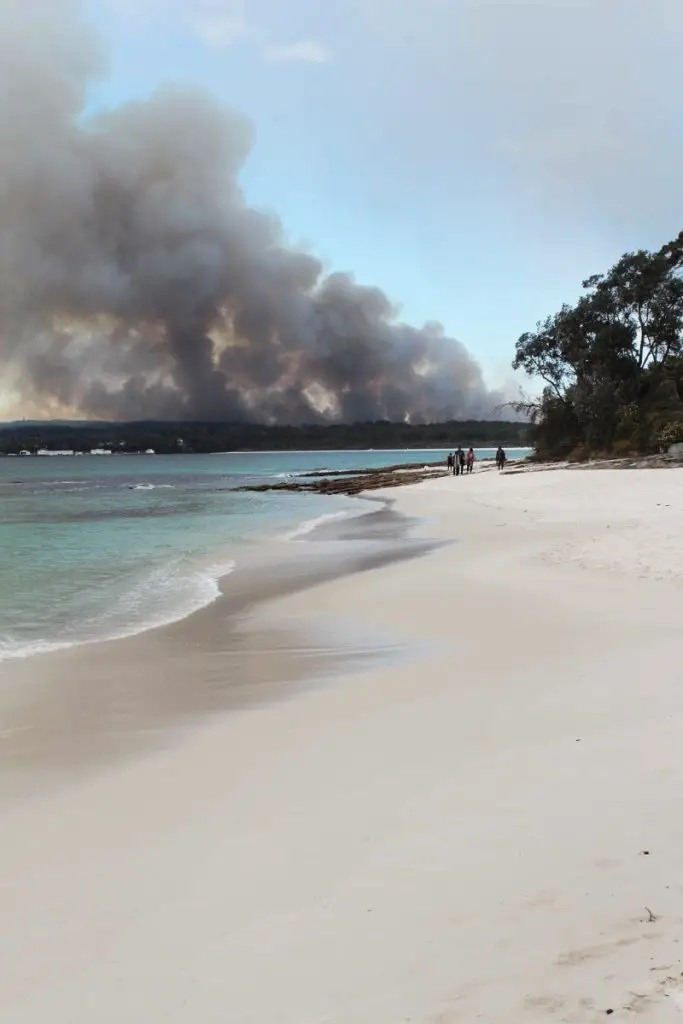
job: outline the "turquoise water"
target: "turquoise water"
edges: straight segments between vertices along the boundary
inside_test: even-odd
[[[357,514],[367,507],[355,499],[295,493],[236,493],[239,484],[277,480],[316,470],[332,470],[406,462],[423,463],[445,458],[445,451],[244,453],[200,456],[60,457],[0,459],[0,661],[99,639],[127,635],[181,618],[218,597],[218,580],[232,569],[245,545],[256,544],[265,536],[301,536],[320,516]],[[478,457],[492,456],[492,452],[481,450]],[[526,453],[509,451],[510,458]]]

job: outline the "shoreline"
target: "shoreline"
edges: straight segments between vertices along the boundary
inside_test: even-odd
[[[404,489],[449,476],[439,465],[416,469],[409,463],[394,466],[330,472],[332,490],[325,490],[327,479],[316,479],[322,475],[318,470],[305,473],[293,483],[273,483],[245,487],[245,490],[306,490],[315,493],[347,495],[358,499],[367,507],[334,511],[303,519],[296,527],[283,533],[264,533],[262,541],[269,551],[265,558],[268,574],[274,566],[276,575],[281,569],[277,561],[288,562],[282,544],[305,542],[315,544],[317,539],[392,542],[405,540],[405,530],[392,531],[385,521],[377,532],[367,528],[378,512],[372,505],[378,504],[395,516],[396,498]],[[48,642],[25,653],[0,655],[0,673],[13,685],[12,675],[28,675],[28,666],[37,669],[36,658],[44,665],[56,656],[66,657],[70,652],[90,652],[97,658],[101,649],[115,655],[120,646],[159,633],[159,643],[163,643],[166,632],[210,611],[217,603],[222,609],[231,605],[230,580],[239,567],[237,585],[240,589],[242,575],[252,567],[262,573],[253,543],[237,547],[227,570],[207,577],[215,591],[204,600],[188,609],[179,609],[162,620],[152,620],[123,632],[61,643]],[[577,464],[529,463],[524,460],[509,463],[503,476],[571,471],[603,470],[639,468],[674,468],[680,463],[673,458],[650,457],[641,459],[598,460]],[[332,566],[332,559],[326,567],[289,576],[287,584],[275,583],[269,596],[260,595],[254,598],[254,605],[285,594],[290,586],[293,593],[302,586],[316,586],[320,581],[341,577],[346,574],[342,561]],[[349,574],[391,560],[391,555],[361,557],[356,551]],[[493,465],[479,465],[476,476],[493,471]],[[344,524],[356,521],[360,525],[357,531],[345,530]],[[411,524],[414,530],[421,522],[418,514]],[[239,614],[245,609],[233,607],[234,614]],[[307,549],[313,563],[313,549]],[[27,665],[26,674],[18,666]],[[403,556],[397,551],[397,560]],[[269,589],[265,582],[264,593]]]
[[[210,552],[205,553],[205,566],[194,566],[193,571],[186,574],[186,581],[195,580],[198,587],[205,591],[204,595],[195,594],[184,604],[161,614],[150,612],[149,617],[137,625],[133,622],[112,632],[105,630],[99,635],[64,641],[43,640],[28,642],[23,646],[10,649],[0,649],[0,676],[3,671],[3,666],[70,650],[133,639],[149,632],[170,627],[208,608],[221,598],[224,584],[237,567],[239,558],[249,557],[254,541],[235,543],[230,558],[224,550],[213,559]],[[326,513],[304,519],[296,527],[282,533],[263,531],[262,542],[269,544],[298,539],[316,530],[319,522],[323,522],[330,518],[361,517],[371,511],[360,508],[356,511],[348,510]]]
[[[237,564],[231,560],[224,564],[214,573],[207,571],[201,578],[201,583],[211,588],[214,592],[192,602],[190,607],[185,606],[167,614],[148,619],[137,627],[133,624],[118,631],[91,637],[65,641],[38,640],[28,643],[24,646],[11,649],[0,649],[0,676],[3,670],[2,666],[48,656],[62,652],[109,643],[130,640],[156,630],[163,629],[192,616],[211,606],[221,595],[221,582],[231,575]],[[3,684],[0,678],[0,689]]]
[[[275,626],[253,637],[245,628],[263,606],[343,577],[424,555],[435,543],[411,537],[420,521],[393,511],[391,500],[372,497],[355,513],[329,513],[303,521],[296,535],[266,536],[258,547],[244,547],[232,571],[218,580],[216,599],[168,623],[147,627],[129,636],[93,640],[3,662],[0,704],[0,799],[32,793],[48,782],[60,785],[92,771],[175,741],[180,734],[214,715],[291,697],[322,678],[329,678],[349,666],[359,670],[379,659],[393,657],[401,645],[377,635],[359,636],[357,630]],[[204,685],[194,686],[194,677],[206,680]]]
[[[303,519],[296,527],[283,533],[263,533],[262,541],[272,553],[266,557],[281,558],[283,553],[274,551],[281,543],[315,542],[318,537],[331,541],[344,539],[357,541],[406,539],[404,532],[387,530],[386,522],[378,532],[363,528],[377,514],[371,504],[378,504],[395,514],[395,496],[403,489],[449,476],[438,464],[416,470],[410,463],[386,467],[332,471],[330,481],[319,471],[304,472],[294,483],[274,483],[236,488],[240,490],[273,491],[288,490],[355,497],[364,503],[365,508],[334,511]],[[171,629],[208,611],[215,605],[230,600],[230,579],[239,566],[241,576],[254,562],[254,547],[252,543],[236,547],[235,555],[219,573],[205,575],[215,592],[190,608],[177,609],[166,618],[147,621],[138,627],[132,625],[126,631],[61,643],[45,641],[25,652],[0,654],[0,673],[6,675],[11,666],[29,664],[89,648],[95,657],[101,646],[116,651],[119,645]],[[652,456],[635,459],[594,460],[586,463],[530,463],[525,460],[510,462],[503,476],[546,473],[680,467],[683,459],[671,456]],[[316,586],[319,580],[340,577],[346,573],[340,564],[334,570],[330,566],[319,574],[313,573],[313,582],[304,585]],[[373,560],[360,558],[348,572],[362,571],[365,565],[373,566]],[[359,521],[359,531],[344,531],[344,524],[348,522]],[[493,472],[493,465],[479,465],[476,474]],[[295,591],[302,583],[292,577],[290,584]],[[275,585],[272,596],[281,596],[284,591]],[[413,529],[420,524],[419,514],[412,523]],[[268,598],[256,597],[255,604]],[[332,488],[328,491],[325,485],[331,482]]]
[[[68,639],[46,633],[41,637],[22,638],[21,623],[17,625],[15,634],[10,628],[0,642],[0,666],[85,646],[132,638],[177,622],[214,603],[220,597],[221,581],[234,570],[235,562],[253,542],[253,538],[238,540],[232,548],[228,545],[217,551],[214,559],[208,551],[191,566],[184,567],[170,583],[169,593],[174,593],[173,601],[160,608],[147,594],[147,604],[143,607],[145,596],[140,596],[140,607],[124,621],[118,617],[109,617],[106,608],[90,621],[86,615],[85,629],[80,618],[66,623]],[[382,469],[332,470],[328,474],[318,470],[296,471],[286,476],[296,478],[297,482],[282,482],[230,487],[237,493],[241,491],[309,491],[327,496],[356,497],[368,501],[370,491],[392,485],[393,470],[406,470],[406,474],[394,480],[401,485],[430,476],[410,463]],[[363,514],[349,511],[305,518],[281,536],[295,540],[309,533],[321,518]],[[130,490],[151,490],[174,485],[164,484],[137,483],[128,485]],[[275,535],[266,529],[262,536],[270,542]],[[174,592],[177,585],[184,593]],[[407,452],[418,449],[395,449]],[[367,448],[366,455],[376,450]],[[14,485],[24,481],[10,481]]]
[[[452,475],[440,461],[419,466],[408,462],[379,468],[360,468],[330,472],[318,471],[285,474],[296,478],[290,480],[240,486],[238,490],[246,492],[306,492],[324,495],[342,495],[360,497],[369,492],[422,483],[437,477],[446,477]],[[561,470],[582,471],[679,468],[683,466],[683,455],[658,454],[657,455],[594,459],[573,463],[565,461],[549,462],[532,462],[528,458],[508,460],[503,475],[519,473],[546,472]],[[476,466],[477,473],[492,472],[495,468],[493,459],[479,460]]]
[[[229,536],[221,543],[219,530],[213,538],[212,550],[196,545],[191,558],[175,558],[172,549],[150,564],[149,574],[144,571],[144,559],[140,563],[140,571],[116,592],[116,601],[107,601],[102,587],[102,601],[97,594],[96,608],[75,600],[73,612],[64,613],[61,629],[52,628],[51,615],[46,616],[43,629],[39,620],[34,622],[33,602],[40,602],[40,588],[32,597],[30,589],[26,589],[26,607],[24,616],[8,614],[4,634],[0,641],[0,666],[78,647],[134,637],[179,621],[216,601],[220,594],[220,580],[233,571],[235,564],[256,541],[257,534],[246,529],[231,542]],[[282,511],[289,526],[283,526],[282,536],[295,539],[310,532],[319,518],[312,502],[306,497],[293,505],[294,513]],[[125,484],[127,489],[147,492],[160,488],[176,488],[176,483],[152,483],[148,482]],[[264,504],[264,524],[258,531],[267,542],[278,536],[278,527],[269,525],[267,508]],[[239,474],[228,489],[237,493],[241,488]],[[9,481],[14,499],[17,484],[24,483],[24,479]],[[352,496],[364,498],[356,487]],[[345,499],[348,488],[342,488],[340,496]],[[320,471],[310,467],[305,471],[315,474]],[[344,515],[362,514],[362,509],[357,510]],[[346,470],[332,471],[346,477]],[[321,459],[314,464],[320,467],[325,460]],[[70,488],[60,491],[62,498]],[[226,520],[228,534],[232,528]],[[277,521],[277,513],[269,517]],[[306,513],[307,504],[313,511]],[[295,470],[296,477],[303,470]]]

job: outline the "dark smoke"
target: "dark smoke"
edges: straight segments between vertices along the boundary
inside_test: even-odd
[[[349,421],[380,419],[425,421],[472,416],[492,417],[498,398],[485,390],[480,369],[461,343],[446,337],[437,323],[418,329],[395,321],[391,304],[379,289],[359,286],[345,273],[325,277],[316,258],[286,248],[278,221],[245,205],[237,178],[250,149],[251,131],[243,119],[197,92],[161,88],[153,97],[86,120],[82,116],[88,85],[102,70],[100,49],[83,22],[77,0],[0,0],[0,350],[6,390],[17,394],[25,407],[105,418],[213,418],[289,423],[327,418]]]

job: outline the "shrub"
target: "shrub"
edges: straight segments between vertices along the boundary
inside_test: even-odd
[[[579,445],[574,448],[569,454],[568,459],[571,462],[582,463],[590,460],[591,452],[587,446]]]
[[[657,440],[660,446],[666,448],[673,444],[683,442],[683,421],[669,421],[660,428],[657,436]]]

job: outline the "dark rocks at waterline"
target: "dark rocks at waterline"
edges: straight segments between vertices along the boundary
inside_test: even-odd
[[[336,471],[336,475],[331,474],[313,473],[308,476],[285,482],[241,486],[236,490],[252,492],[281,491],[331,494],[356,495],[364,491],[401,486],[447,474],[447,468],[443,467],[441,472],[437,469],[409,464],[382,468]]]
[[[412,471],[435,470],[445,468],[442,461],[428,463],[424,463],[418,466],[414,463],[404,463],[378,467],[364,467],[351,469],[331,470],[314,470],[300,474],[302,480],[308,480],[320,478],[366,476],[381,473],[391,473],[401,471]]]

